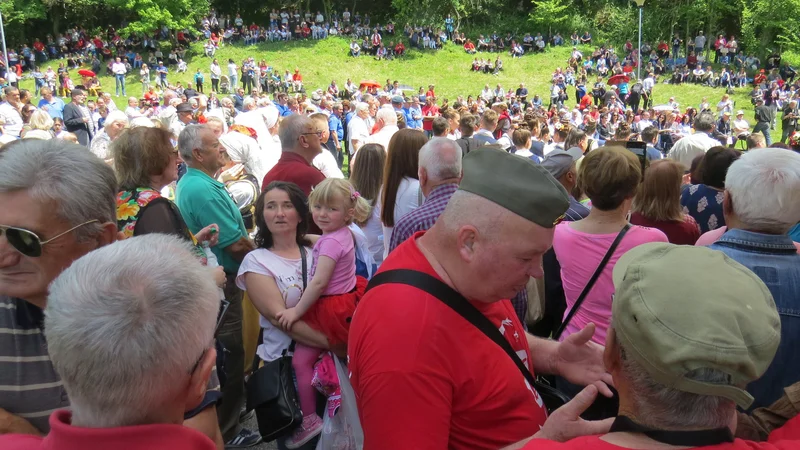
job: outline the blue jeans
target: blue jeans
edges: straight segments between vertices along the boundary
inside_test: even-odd
[[[123,96],[126,96],[125,77],[125,75],[116,74],[115,76],[116,82],[116,95],[119,96],[120,94],[120,88],[121,86],[121,91]]]

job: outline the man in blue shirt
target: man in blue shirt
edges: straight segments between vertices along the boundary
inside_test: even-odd
[[[344,130],[342,122],[343,107],[341,103],[337,102],[332,108],[328,121],[330,136],[328,140],[325,144],[326,148],[333,154],[337,161],[339,168],[341,169],[343,162],[343,155],[341,149],[341,144],[344,138]]]
[[[746,153],[731,165],[726,175],[723,205],[723,211],[728,229],[710,248],[721,251],[754,272],[764,283],[771,293],[781,320],[781,336],[779,348],[772,363],[766,373],[759,379],[749,384],[747,390],[755,399],[751,409],[769,405],[782,396],[784,387],[800,381],[800,322],[798,293],[800,289],[800,255],[797,248],[787,233],[800,219],[800,204],[796,200],[796,193],[800,191],[800,154],[782,149],[761,149]]]
[[[663,158],[663,154],[659,150],[654,147],[658,143],[659,131],[655,126],[650,126],[641,131],[641,140],[646,143],[646,156],[649,161],[659,160]]]
[[[65,105],[62,99],[53,95],[53,93],[51,89],[47,87],[43,87],[40,91],[42,97],[37,106],[41,109],[46,110],[52,119],[58,118],[63,120],[63,112]]]
[[[422,119],[423,115],[421,109],[419,96],[413,96],[411,104],[406,110],[406,120],[407,128],[416,129],[422,130],[423,121]]]

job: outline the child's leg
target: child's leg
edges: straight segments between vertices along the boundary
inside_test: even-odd
[[[304,416],[311,415],[316,413],[316,393],[314,388],[311,384],[313,376],[314,365],[322,352],[322,349],[311,347],[298,343],[297,342],[292,361],[297,381],[297,387],[300,406]]]

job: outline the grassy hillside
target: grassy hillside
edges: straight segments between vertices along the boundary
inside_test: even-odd
[[[461,47],[450,45],[441,50],[409,51],[402,59],[390,61],[378,61],[368,56],[353,58],[347,56],[349,40],[337,37],[319,41],[296,41],[285,43],[268,43],[252,46],[233,45],[223,47],[215,55],[223,66],[229,57],[240,63],[243,58],[253,56],[258,61],[262,59],[281,73],[286,69],[292,70],[299,68],[304,77],[307,89],[326,88],[333,78],[342,87],[349,76],[356,83],[363,79],[373,79],[383,84],[388,78],[416,88],[433,83],[440,98],[448,98],[452,102],[459,95],[477,95],[487,82],[492,88],[499,82],[505,89],[516,88],[520,82],[526,83],[531,97],[537,93],[548,99],[550,76],[555,67],[565,67],[571,48],[566,46],[548,50],[545,54],[527,55],[515,60],[503,53],[504,71],[496,76],[469,71],[473,56],[465,53]],[[705,96],[714,106],[723,94],[723,90],[691,85],[673,86],[659,83],[654,90],[654,105],[664,104],[673,95],[682,107],[698,105]],[[190,82],[198,67],[206,74],[206,89],[210,89],[209,72],[210,59],[202,56],[202,47],[196,43],[192,48],[194,55],[187,54],[189,69],[186,73],[177,74],[172,69],[169,78],[170,82]],[[748,95],[750,88],[738,88],[734,97],[736,108],[745,110],[747,120],[754,124],[752,110]],[[137,95],[141,93],[137,70],[127,78],[128,95]],[[113,93],[114,78],[101,75],[102,86]],[[21,86],[33,90],[33,80],[24,80]],[[120,107],[127,107],[125,99],[115,99]],[[574,102],[574,91],[570,88],[570,98]],[[494,54],[479,55],[494,58]],[[587,46],[584,53],[592,51]],[[58,62],[51,62],[55,69]],[[80,79],[73,73],[73,79]]]

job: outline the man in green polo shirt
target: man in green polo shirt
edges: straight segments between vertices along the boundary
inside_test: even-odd
[[[176,202],[189,229],[194,233],[215,222],[219,227],[219,244],[211,249],[226,272],[225,298],[231,303],[221,327],[218,338],[230,353],[226,356],[225,367],[227,381],[223,387],[223,402],[220,406],[219,415],[220,428],[228,448],[247,447],[257,444],[260,440],[259,435],[241,427],[238,416],[244,403],[244,355],[242,331],[242,291],[236,287],[235,277],[243,257],[255,247],[248,237],[241,214],[222,183],[214,178],[223,165],[222,153],[226,151],[212,130],[204,125],[188,125],[179,135],[178,145],[180,154],[188,167],[187,173],[179,180],[176,193]]]

